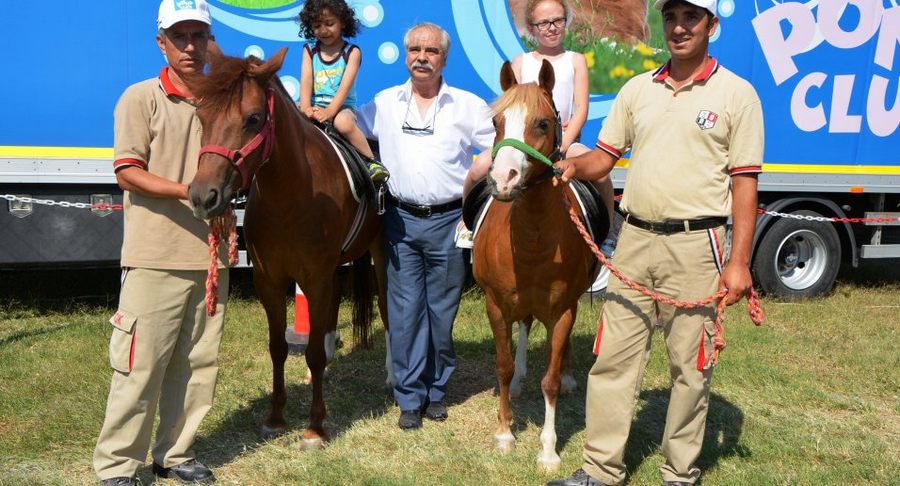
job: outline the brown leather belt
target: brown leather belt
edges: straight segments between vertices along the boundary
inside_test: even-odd
[[[423,218],[427,218],[433,215],[462,208],[462,198],[445,203],[433,205],[422,205],[410,203],[400,200],[388,193],[386,199],[388,204],[399,208],[417,217]]]
[[[715,228],[724,225],[727,221],[727,217],[713,217],[688,220],[669,220],[661,222],[653,222],[642,220],[631,215],[626,215],[626,222],[639,228],[649,231],[662,234],[670,234]]]

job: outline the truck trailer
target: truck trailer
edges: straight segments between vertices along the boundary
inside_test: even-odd
[[[759,213],[751,266],[757,285],[767,293],[786,298],[808,297],[829,292],[842,265],[851,271],[863,260],[878,259],[900,271],[900,69],[896,60],[900,34],[900,5],[897,0],[718,0],[719,28],[711,40],[711,52],[719,63],[751,82],[761,98],[765,123],[766,144],[759,190]],[[165,62],[155,43],[157,1],[129,0],[109,3],[55,1],[18,3],[15,15],[4,15],[0,23],[11,42],[0,90],[0,196],[7,205],[0,212],[0,269],[118,266],[122,236],[121,193],[112,170],[113,107],[127,85],[156,75]],[[450,84],[474,92],[489,102],[500,94],[498,74],[502,63],[528,50],[515,0],[441,0],[427,3],[404,0],[350,0],[364,29],[353,41],[362,47],[363,62],[358,79],[358,100],[367,101],[383,88],[404,82],[408,75],[404,64],[403,33],[421,20],[439,24],[451,34],[452,45],[444,75]],[[303,2],[295,1],[266,9],[242,7],[243,0],[209,0],[217,42],[226,54],[264,58],[286,45],[290,50],[279,79],[298,101],[302,44],[296,19]],[[631,60],[636,52],[648,51],[642,69],[651,69],[666,57],[663,49],[650,49],[644,39],[607,37],[601,24],[582,24],[578,46],[588,58],[593,83],[596,78],[626,78],[638,70],[618,65],[615,56]],[[590,95],[589,117],[580,140],[592,146],[615,98],[614,87]],[[621,190],[627,175],[627,155],[612,172],[613,184]],[[601,2],[589,2],[600,10],[581,13],[583,18],[605,18]],[[651,20],[660,14],[648,7],[645,15]],[[605,275],[591,289],[605,287]],[[632,31],[650,32],[649,23]],[[593,36],[594,44],[585,45],[584,36]],[[243,251],[240,266],[249,264]]]

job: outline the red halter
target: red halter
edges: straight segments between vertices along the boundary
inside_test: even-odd
[[[264,143],[262,155],[263,162],[267,161],[271,154],[274,143],[274,89],[270,85],[267,89],[267,105],[268,109],[267,118],[262,128],[258,134],[239,150],[235,151],[219,145],[206,145],[201,148],[198,157],[206,153],[212,153],[226,158],[238,172],[241,177],[241,190],[246,191],[249,187],[252,174],[244,163],[246,157]]]

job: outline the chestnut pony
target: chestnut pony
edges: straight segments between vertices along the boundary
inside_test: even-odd
[[[286,402],[284,366],[289,351],[285,340],[287,288],[298,281],[308,299],[311,332],[305,354],[311,375],[312,397],[309,426],[303,433],[304,447],[319,448],[328,437],[323,425],[326,413],[322,387],[324,366],[332,359],[339,305],[341,296],[337,270],[345,262],[356,261],[351,276],[355,287],[353,326],[355,341],[368,346],[372,315],[371,256],[375,261],[380,285],[383,281],[383,251],[380,239],[380,221],[373,207],[362,215],[363,223],[355,242],[342,252],[342,245],[354,223],[359,203],[355,200],[339,158],[326,136],[300,113],[276,76],[284,61],[286,47],[264,63],[254,58],[242,59],[223,56],[217,48],[210,51],[210,72],[195,90],[201,100],[197,111],[203,130],[198,172],[190,185],[189,194],[196,216],[207,219],[221,214],[239,189],[249,190],[244,223],[246,246],[253,266],[254,286],[268,318],[270,355],[273,365],[273,389],[271,410],[262,427],[266,437],[285,431],[287,426],[283,413]],[[383,322],[387,322],[383,301],[379,299]]]
[[[494,437],[500,452],[507,452],[515,448],[515,438],[510,429],[512,418],[509,396],[520,394],[528,329],[533,317],[543,322],[547,331],[548,361],[541,385],[545,401],[545,419],[540,437],[542,448],[537,464],[548,471],[557,469],[561,460],[556,451],[555,410],[560,388],[574,389],[575,383],[570,374],[563,381],[561,374],[569,369],[569,336],[576,318],[578,300],[591,282],[594,256],[570,220],[565,197],[574,208],[579,207],[569,186],[555,181],[547,156],[559,149],[559,122],[551,97],[554,80],[553,67],[545,60],[539,74],[539,84],[517,84],[508,62],[503,65],[501,76],[502,96],[493,104],[496,133],[493,164],[487,179],[494,198],[473,241],[473,275],[485,293],[487,314],[492,328],[496,350],[496,370],[500,392],[499,426]],[[520,322],[515,381],[513,360],[511,354],[511,325]]]

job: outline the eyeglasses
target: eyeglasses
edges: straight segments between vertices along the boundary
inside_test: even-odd
[[[545,20],[530,24],[541,32],[545,32],[549,30],[551,25],[557,29],[561,29],[565,26],[566,22],[566,18],[564,17],[554,19],[550,20]]]
[[[407,109],[401,129],[404,133],[410,134],[427,135],[432,135],[434,132],[434,126],[437,112],[439,107],[435,105],[431,122],[423,127],[415,127],[409,124],[408,118],[410,112],[411,102],[413,98],[412,94],[410,94],[410,99],[408,100]],[[436,99],[433,103],[437,103]]]

